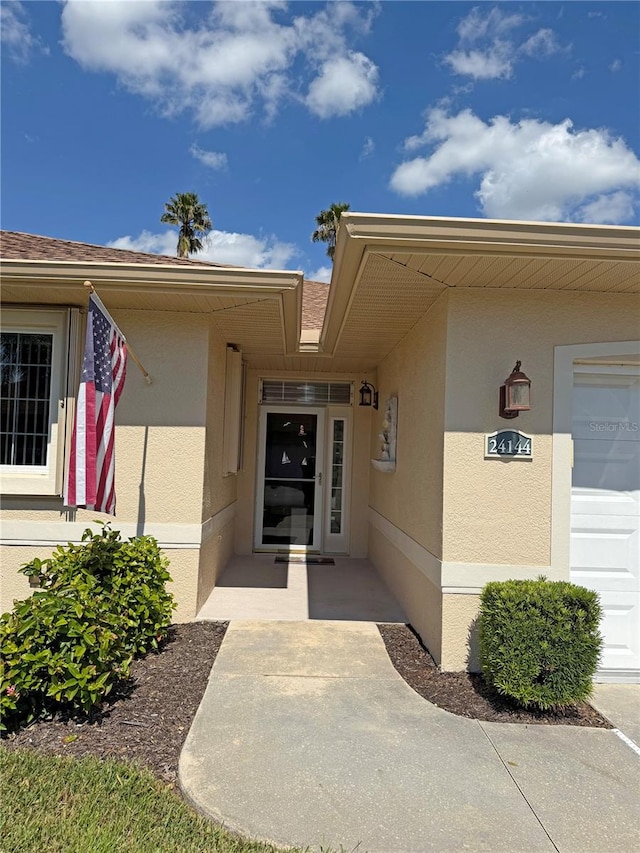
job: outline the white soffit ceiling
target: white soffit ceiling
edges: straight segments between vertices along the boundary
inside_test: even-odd
[[[451,254],[403,252],[390,252],[381,255],[391,261],[451,287],[477,287],[529,289],[572,290],[599,292],[611,292],[628,293],[640,292],[640,264],[636,261],[626,261],[583,259],[556,257],[531,257],[496,255]]]
[[[249,363],[271,358],[284,356],[284,335],[280,300],[269,298],[215,312],[214,321],[223,339],[238,346],[242,351],[244,359]]]
[[[380,255],[369,255],[365,260],[353,298],[348,308],[335,354],[337,359],[356,359],[376,363],[393,349],[437,299],[445,289],[442,284]]]

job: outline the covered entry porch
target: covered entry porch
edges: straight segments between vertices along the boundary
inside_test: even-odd
[[[315,562],[313,556],[296,555],[254,554],[234,556],[228,565],[197,615],[196,619],[221,621],[232,620],[337,620],[404,623],[408,621],[406,615],[369,560],[345,557],[321,558],[323,562]]]

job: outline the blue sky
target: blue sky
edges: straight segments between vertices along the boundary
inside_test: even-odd
[[[308,277],[328,280],[330,269],[324,246],[310,243],[316,212],[336,201],[348,201],[353,211],[630,224],[640,223],[639,6],[634,2],[465,3],[461,2],[287,3],[78,0],[74,2],[2,2],[2,227],[74,240],[173,254],[176,234],[159,222],[165,200],[177,192],[194,191],[207,203],[214,225],[204,256],[220,262],[303,270]]]

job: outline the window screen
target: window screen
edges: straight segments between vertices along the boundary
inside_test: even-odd
[[[352,382],[306,382],[296,381],[262,380],[261,403],[293,403],[314,405],[333,404],[339,404],[350,405],[352,398]]]
[[[45,333],[3,333],[0,340],[0,464],[18,466],[43,466],[47,464],[47,449],[49,433],[53,339],[53,335]]]

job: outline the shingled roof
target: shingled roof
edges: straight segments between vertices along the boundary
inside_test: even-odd
[[[303,286],[302,328],[306,330],[318,330],[322,328],[324,321],[330,286],[326,283],[314,281],[309,281],[305,279]]]
[[[101,246],[20,232],[4,231],[0,231],[0,257],[10,259],[112,263],[189,265],[223,267],[227,265],[202,261]]]
[[[227,268],[238,268],[230,265],[195,259],[188,259],[102,246],[19,232],[1,230],[0,235],[0,258],[17,260],[69,261],[84,262],[170,265]],[[325,283],[305,280],[303,287],[302,328],[306,330],[320,329],[323,325],[329,289],[329,285]]]

